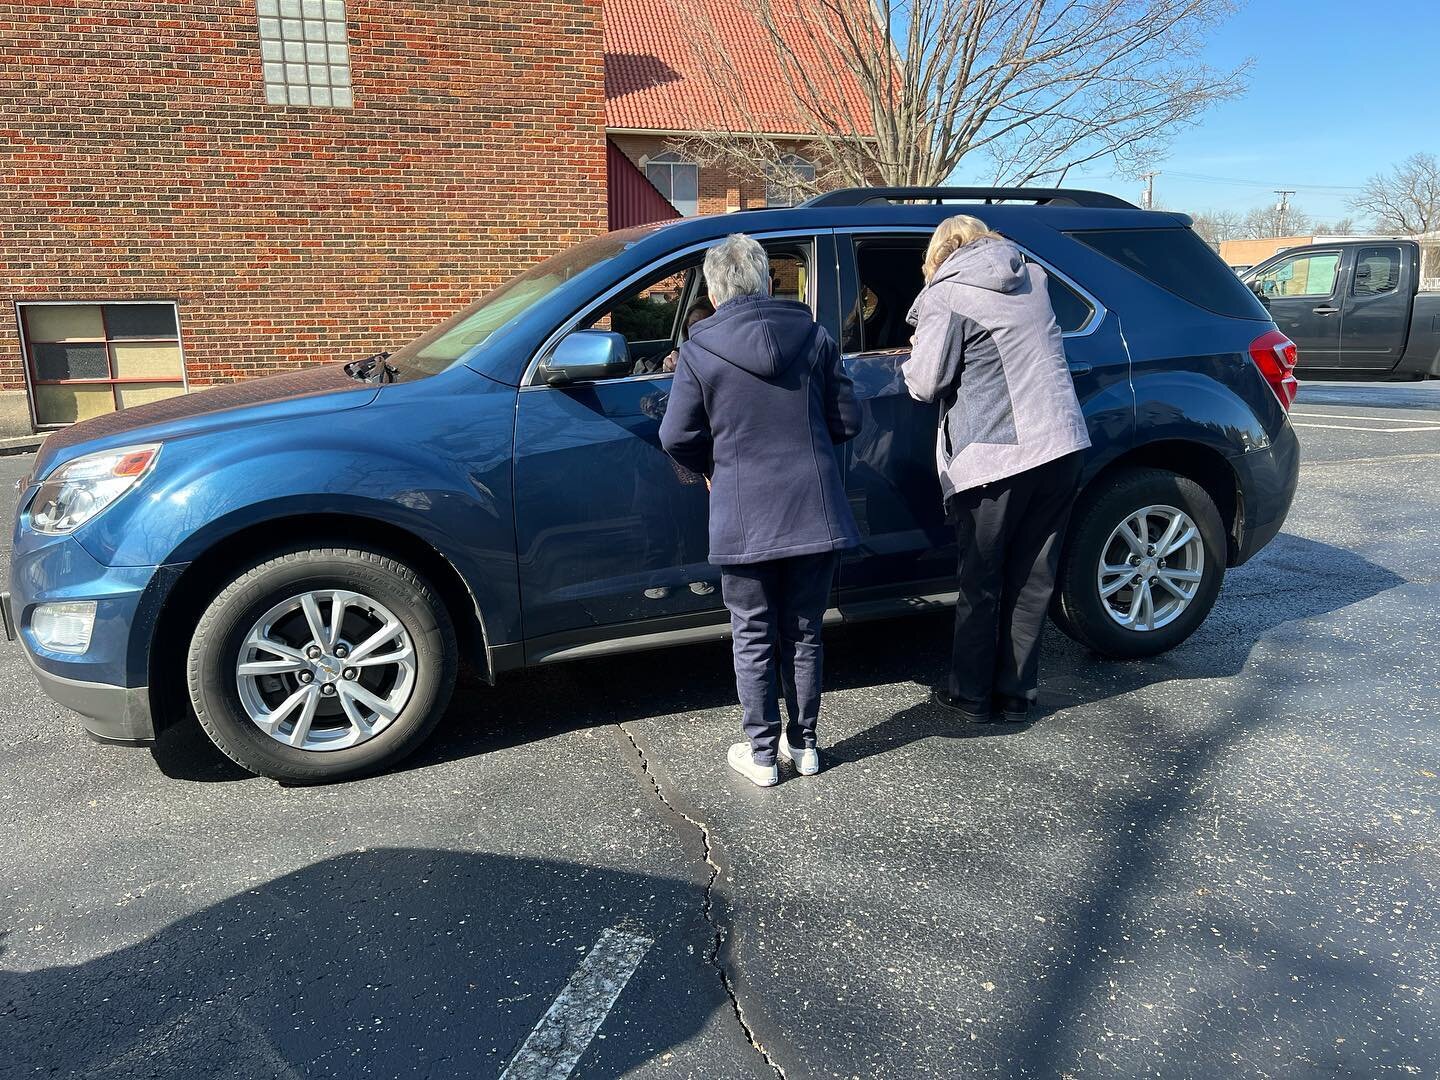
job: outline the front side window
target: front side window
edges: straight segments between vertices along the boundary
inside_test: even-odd
[[[263,75],[267,103],[275,105],[351,108],[353,103],[348,37],[344,0],[256,0]]]
[[[1253,284],[1267,298],[1308,297],[1328,297],[1333,292],[1340,259],[1339,252],[1325,252],[1304,254],[1283,259],[1254,277]]]
[[[696,252],[655,271],[654,275],[593,311],[576,328],[609,330],[625,336],[632,362],[632,375],[656,375],[673,371],[677,351],[693,323],[714,312],[702,273],[703,252]],[[793,300],[812,306],[809,243],[785,241],[765,244],[769,256],[771,296]]]
[[[795,154],[786,154],[777,164],[766,168],[766,207],[791,207],[804,200],[804,193],[814,182],[817,170],[813,163]]]
[[[645,168],[647,178],[682,216],[695,216],[698,212],[698,165],[673,151],[648,158]]]
[[[18,305],[35,426],[45,428],[66,425],[127,407],[185,393],[185,380],[175,303],[159,302],[70,304],[22,303]]]
[[[1355,273],[1351,291],[1352,295],[1359,297],[1382,295],[1393,292],[1398,288],[1402,264],[1401,248],[1392,246],[1361,247],[1357,252]]]

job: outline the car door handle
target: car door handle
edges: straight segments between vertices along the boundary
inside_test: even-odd
[[[1312,309],[1313,314],[1326,315],[1337,313],[1340,309],[1332,306],[1323,305]]]
[[[1083,375],[1087,375],[1093,371],[1093,365],[1085,362],[1076,362],[1068,364],[1072,376]]]

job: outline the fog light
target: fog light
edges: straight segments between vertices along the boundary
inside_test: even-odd
[[[39,645],[47,651],[74,654],[83,653],[89,648],[98,606],[94,600],[40,604],[34,609],[31,619],[31,629]]]

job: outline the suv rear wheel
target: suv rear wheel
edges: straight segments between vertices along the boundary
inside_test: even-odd
[[[313,783],[352,778],[392,765],[417,747],[433,729],[447,705],[454,684],[457,648],[448,612],[430,585],[410,568],[376,551],[325,548],[295,551],[270,558],[234,578],[209,605],[197,624],[188,653],[188,690],[201,725],[218,748],[248,771],[290,783]]]
[[[1154,655],[1174,647],[1187,638],[1210,612],[1223,580],[1226,548],[1222,521],[1213,501],[1198,483],[1166,470],[1138,468],[1115,471],[1083,493],[1076,507],[1060,569],[1059,584],[1051,615],[1068,636],[1107,657],[1126,658]]]

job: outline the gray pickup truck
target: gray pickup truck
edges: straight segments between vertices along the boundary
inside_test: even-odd
[[[1298,346],[1300,375],[1419,379],[1440,377],[1440,292],[1420,290],[1421,251],[1417,242],[1406,240],[1369,240],[1321,244],[1290,248],[1244,272],[1242,278],[1269,309],[1275,324]]]

